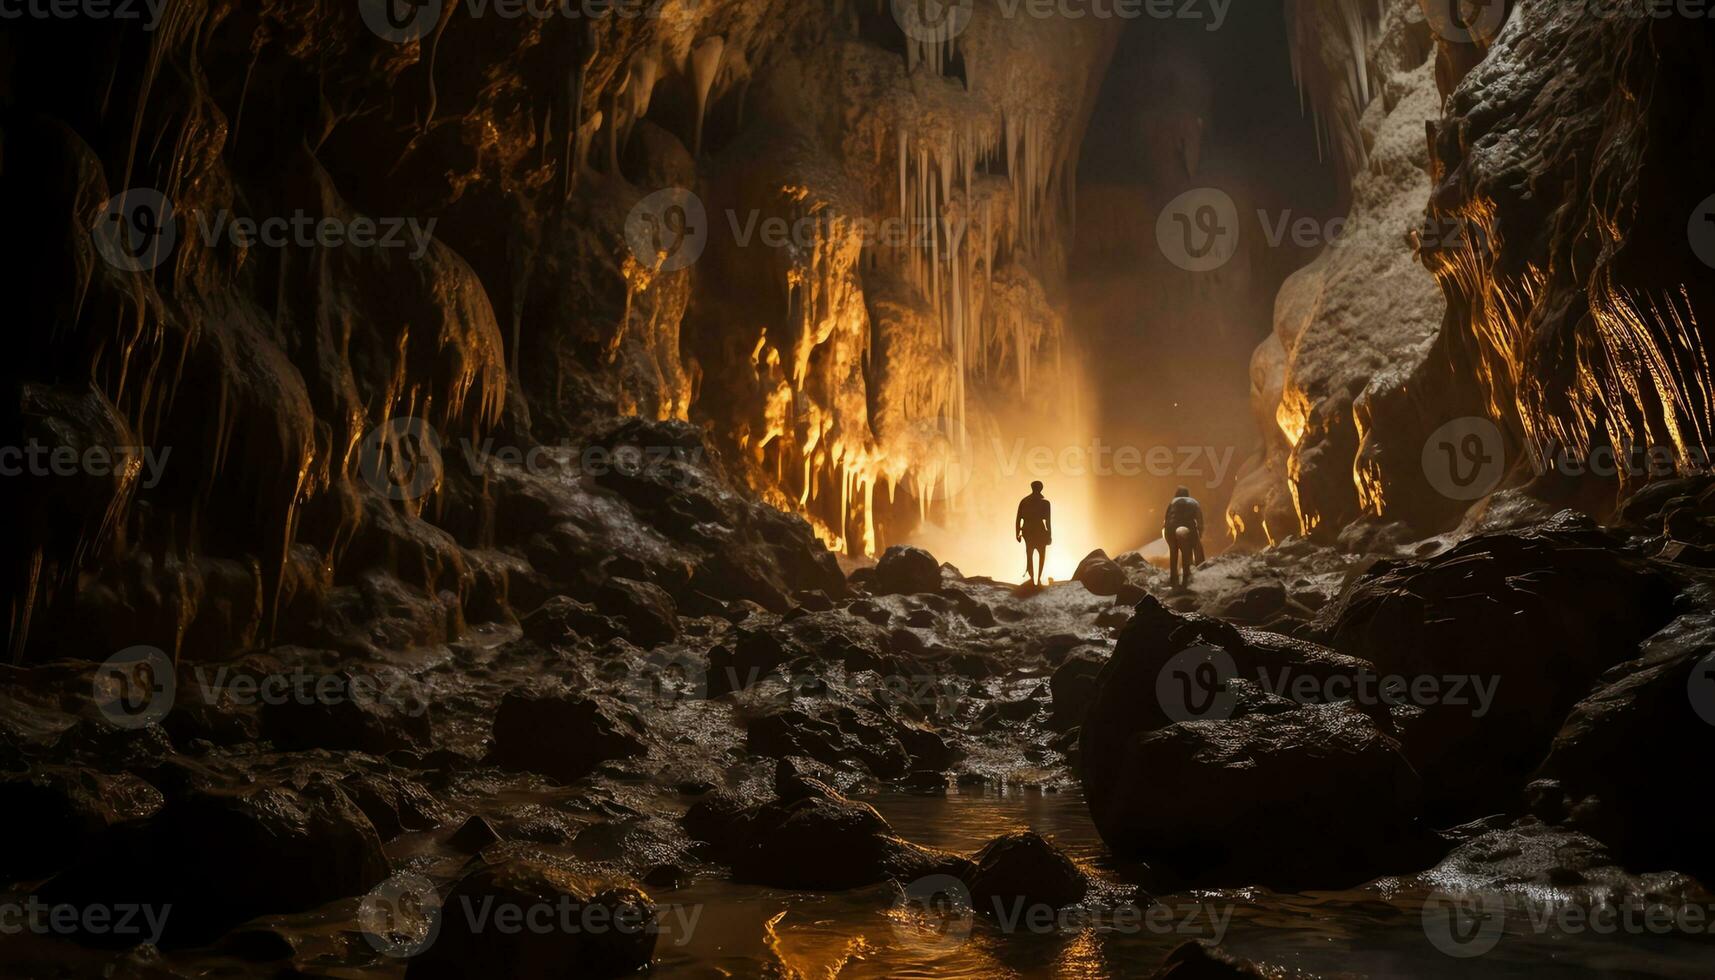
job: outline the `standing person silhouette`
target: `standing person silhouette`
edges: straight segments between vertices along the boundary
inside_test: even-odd
[[[1200,503],[1191,496],[1188,488],[1180,486],[1166,509],[1163,530],[1170,552],[1170,581],[1175,587],[1186,588],[1190,586],[1193,566],[1204,561],[1202,541],[1203,527],[1203,513]]]
[[[1032,493],[1019,503],[1015,525],[1015,535],[1017,540],[1024,542],[1026,549],[1026,577],[1035,585],[1040,586],[1042,573],[1044,568],[1046,548],[1052,543],[1051,503],[1042,495],[1043,485],[1039,480],[1031,484]]]

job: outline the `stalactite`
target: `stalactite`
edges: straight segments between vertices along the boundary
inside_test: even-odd
[[[697,102],[697,115],[693,139],[693,157],[701,156],[706,113],[710,93],[719,73],[725,49],[725,40],[719,36],[712,36],[701,42],[693,51],[692,63]]]

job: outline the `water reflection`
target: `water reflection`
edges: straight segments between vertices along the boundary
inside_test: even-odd
[[[968,853],[1006,832],[1031,828],[1052,838],[1099,883],[1082,906],[1009,931],[995,917],[934,905],[891,884],[836,894],[791,893],[714,881],[656,896],[659,901],[704,904],[704,917],[692,935],[661,943],[656,973],[664,977],[764,976],[786,978],[1127,978],[1151,976],[1166,954],[1185,939],[1219,940],[1229,951],[1293,971],[1328,977],[1440,977],[1452,974],[1492,978],[1703,977],[1715,975],[1715,948],[1705,935],[1665,937],[1567,935],[1535,930],[1524,914],[1505,916],[1505,933],[1492,951],[1474,959],[1449,957],[1426,939],[1423,910],[1426,894],[1405,889],[1279,894],[1262,889],[1192,892],[1162,896],[1142,910],[1126,901],[1134,889],[1110,863],[1078,794],[1014,791],[923,796],[888,794],[869,798],[901,835],[920,844]]]

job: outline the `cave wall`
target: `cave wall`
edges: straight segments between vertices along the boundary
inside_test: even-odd
[[[377,29],[379,3],[171,0],[148,29],[115,20],[30,21],[4,36],[4,201],[37,234],[21,264],[27,332],[9,367],[5,444],[106,452],[121,464],[4,481],[6,504],[33,517],[7,574],[12,657],[101,656],[140,642],[198,657],[283,639],[359,651],[447,642],[477,619],[507,619],[554,593],[582,594],[616,571],[656,581],[686,605],[709,593],[781,608],[795,588],[844,588],[826,544],[871,552],[933,506],[951,443],[986,426],[984,400],[1065,363],[1059,310],[1077,144],[1118,24],[978,16],[954,37],[907,30],[886,3],[664,2],[644,16],[473,16],[464,4],[427,5],[428,19]],[[408,224],[416,250],[243,242],[209,227],[289,215]],[[701,262],[653,248],[639,221],[662,220],[662,200],[696,198],[707,220]],[[177,240],[115,260],[104,248],[151,238],[124,223],[151,191],[170,204]],[[668,460],[639,474],[579,468],[588,449],[662,451]],[[759,217],[807,223],[781,247],[742,242],[737,229]],[[869,228],[896,216],[918,232],[910,241],[877,240]],[[158,474],[129,452],[139,446],[164,459]]]
[[[1651,477],[1707,470],[1709,373],[1701,324],[1709,315],[1710,268],[1698,258],[1687,225],[1707,194],[1708,150],[1680,139],[1708,116],[1710,34],[1703,22],[1641,15],[1648,5],[1619,4],[1626,15],[1591,17],[1570,5],[1525,0],[1488,9],[1467,31],[1445,23],[1445,4],[1390,4],[1371,50],[1369,74],[1386,79],[1361,116],[1367,168],[1354,177],[1353,219],[1373,215],[1401,235],[1395,248],[1333,250],[1287,284],[1277,302],[1276,335],[1258,349],[1253,365],[1256,411],[1272,448],[1236,496],[1228,520],[1235,534],[1258,542],[1300,533],[1365,540],[1439,531],[1481,515],[1490,492],[1520,488],[1536,499],[1607,515],[1623,495]],[[1587,464],[1614,447],[1633,447],[1631,466],[1591,474]],[[1482,483],[1448,479],[1448,464]],[[1418,65],[1425,39],[1435,45],[1432,60]],[[1410,132],[1429,118],[1428,139]]]

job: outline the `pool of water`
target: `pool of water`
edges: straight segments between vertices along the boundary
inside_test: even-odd
[[[1188,938],[1218,941],[1231,952],[1283,968],[1326,976],[1550,978],[1715,976],[1715,946],[1707,930],[1674,929],[1663,934],[1601,934],[1581,928],[1569,932],[1544,919],[1542,910],[1509,907],[1474,924],[1470,932],[1435,935],[1440,909],[1425,910],[1426,892],[1410,889],[1284,894],[1255,889],[1167,894],[1142,913],[1120,899],[1131,887],[1109,863],[1079,794],[1020,790],[925,796],[891,793],[868,798],[904,838],[929,846],[967,853],[1005,832],[1030,828],[1050,837],[1100,883],[1096,897],[1083,907],[1008,929],[991,917],[946,913],[927,917],[892,885],[831,894],[785,892],[716,880],[654,895],[667,906],[655,975],[665,977],[927,978],[932,977],[1105,978],[1148,977],[1167,952]]]

